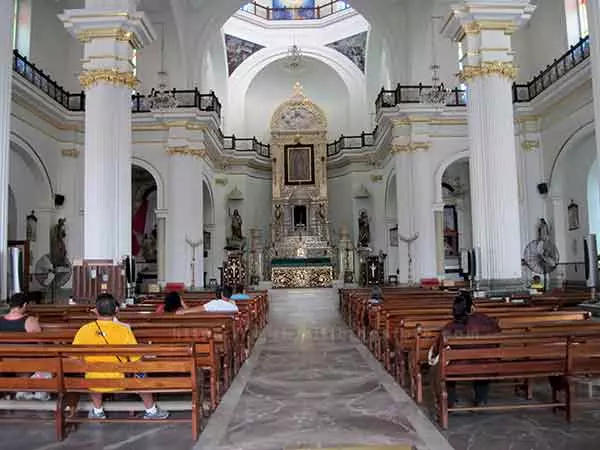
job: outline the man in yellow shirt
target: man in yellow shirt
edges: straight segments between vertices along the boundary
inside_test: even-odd
[[[73,341],[73,345],[136,345],[137,341],[129,326],[116,320],[117,302],[111,294],[102,294],[97,297],[95,312],[98,320],[83,325],[78,331]],[[157,407],[151,393],[139,394],[144,404],[145,410],[144,419],[166,419],[170,413]],[[94,419],[105,419],[106,415],[102,406],[102,392],[114,392],[114,389],[95,389],[90,395],[93,405],[88,417]],[[136,357],[125,357],[114,355],[116,356],[86,356],[85,361],[90,362],[123,362],[140,359]],[[124,373],[112,372],[114,373],[91,372],[84,375],[88,379],[116,379],[125,377]],[[141,373],[135,376],[143,376]]]

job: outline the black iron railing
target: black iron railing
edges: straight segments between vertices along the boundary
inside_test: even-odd
[[[70,111],[84,111],[85,107],[85,95],[83,91],[76,94],[71,93],[67,91],[47,74],[45,73],[34,64],[30,62],[15,49],[13,52],[13,70],[39,89],[52,99]]]
[[[71,93],[66,90],[16,50],[13,50],[13,70],[69,111],[85,111],[85,92],[75,93]],[[177,101],[177,108],[195,108],[204,112],[215,112],[220,119],[221,116],[221,103],[213,91],[207,94],[201,94],[198,89],[188,90],[179,90],[173,89],[170,93],[174,96]],[[132,95],[132,113],[150,112],[150,98],[139,93]]]
[[[251,2],[244,5],[240,8],[243,11],[249,13],[266,20],[300,20],[321,19],[352,8],[347,1],[335,0],[325,4],[313,7],[283,8],[275,8],[261,5],[255,2]]]
[[[383,108],[393,107],[400,104],[411,104],[422,103],[421,97],[427,90],[432,88],[432,86],[420,84],[418,85],[402,85],[398,84],[395,90],[386,90],[382,88],[376,100],[376,110],[378,111]],[[455,88],[449,94],[446,102],[446,106],[454,107],[466,105],[466,90]]]
[[[376,142],[378,129],[377,127],[370,133],[364,132],[357,136],[342,136],[337,140],[327,145],[327,157],[333,157],[345,150],[359,150],[368,147],[374,147]]]
[[[254,152],[258,155],[269,159],[271,154],[269,144],[264,144],[256,139],[255,137],[251,138],[238,138],[234,135],[230,136],[222,136],[223,148],[226,150],[233,150],[243,152]]]
[[[515,103],[528,102],[534,99],[545,90],[564,76],[590,56],[590,42],[589,35],[574,45],[564,54],[560,58],[556,59],[528,83],[524,84],[519,84],[515,83],[513,86],[513,99]]]

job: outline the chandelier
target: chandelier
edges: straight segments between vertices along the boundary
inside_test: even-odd
[[[294,43],[288,50],[285,60],[285,65],[286,69],[292,72],[296,72],[300,70],[303,58],[302,50]]]
[[[165,68],[165,26],[163,22],[161,29],[161,68],[158,74],[158,83],[157,88],[152,88],[148,97],[148,106],[151,111],[171,111],[178,107],[178,102],[175,96],[175,91],[168,91],[168,74]]]
[[[432,71],[432,86],[428,88],[421,88],[419,94],[419,99],[421,103],[424,103],[436,105],[445,105],[451,92],[449,89],[445,88],[444,84],[440,82],[439,72],[440,66],[437,62],[437,56],[435,38],[436,40],[435,29],[435,19],[440,17],[432,17],[431,30],[432,58],[432,64],[430,67]]]

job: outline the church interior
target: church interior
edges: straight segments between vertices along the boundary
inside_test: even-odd
[[[193,448],[210,450],[345,449],[433,450],[442,449],[583,450],[597,448],[600,368],[599,276],[597,236],[600,231],[600,119],[600,26],[600,1],[592,0],[159,0],[0,0],[0,292],[7,315],[0,319],[0,395],[0,418],[18,422],[2,425],[0,448]],[[129,324],[137,342],[123,349],[126,361],[98,348],[70,346],[79,327],[99,315],[95,299],[109,293],[121,305],[114,319]],[[142,410],[133,393],[155,394],[170,419],[148,426],[128,423]],[[225,286],[237,290],[236,311],[211,313],[206,307]],[[89,423],[98,408],[87,395],[104,389],[108,424]],[[172,291],[180,294],[182,315],[159,312],[157,308]],[[39,328],[2,328],[14,316],[23,323],[35,316]],[[103,363],[110,380],[89,378]],[[12,300],[22,293],[27,299],[18,312]],[[461,323],[456,317],[463,302],[469,314]],[[34,429],[32,419],[48,422]]]

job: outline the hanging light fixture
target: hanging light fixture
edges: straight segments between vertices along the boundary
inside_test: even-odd
[[[439,74],[440,66],[437,62],[437,56],[435,40],[435,19],[438,17],[432,17],[431,31],[432,53],[432,64],[430,68],[432,72],[432,86],[429,88],[425,88],[421,89],[419,96],[420,103],[424,103],[438,105],[445,105],[452,90],[446,88],[442,82],[441,84]]]
[[[158,84],[156,88],[153,88],[148,96],[149,107],[151,111],[171,111],[178,107],[178,102],[175,96],[174,92],[168,90],[168,74],[165,68],[165,25],[163,22],[161,29],[161,68],[158,74]]]
[[[302,63],[303,59],[303,55],[302,51],[298,45],[294,41],[293,44],[289,47],[284,63],[287,70],[291,72],[297,72],[301,70]]]

